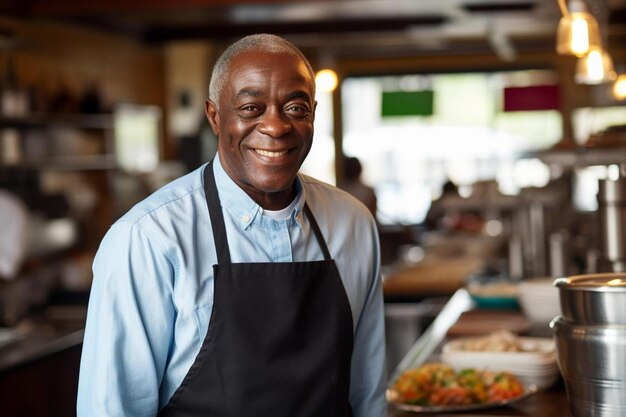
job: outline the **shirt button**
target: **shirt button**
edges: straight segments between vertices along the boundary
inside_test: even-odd
[[[243,214],[245,215],[242,215],[240,219],[242,223],[248,223],[250,219],[250,216],[247,214]]]

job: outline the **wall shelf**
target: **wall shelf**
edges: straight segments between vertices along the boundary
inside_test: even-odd
[[[113,118],[112,114],[88,114],[66,115],[31,114],[23,117],[0,117],[0,128],[32,129],[37,128],[69,127],[80,129],[98,129],[107,130],[113,128]]]
[[[544,151],[531,155],[538,158],[547,164],[559,165],[565,168],[572,168],[599,165],[606,165],[622,164],[626,163],[626,147],[608,147],[604,148],[581,148],[569,150],[552,150]]]
[[[17,168],[61,171],[98,171],[117,170],[119,167],[114,154],[103,154],[101,155],[88,155],[80,156],[52,157],[44,159],[32,160],[24,160],[9,166]]]

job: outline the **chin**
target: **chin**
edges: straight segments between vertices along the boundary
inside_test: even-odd
[[[297,174],[297,171],[289,170],[271,170],[268,172],[265,170],[259,170],[249,176],[250,184],[261,191],[268,192],[278,192],[287,190],[291,187]]]

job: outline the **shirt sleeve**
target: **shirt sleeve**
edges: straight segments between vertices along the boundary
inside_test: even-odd
[[[80,369],[77,410],[78,417],[108,416],[144,417],[157,415],[159,406],[159,386],[163,376],[173,329],[174,311],[171,299],[174,268],[154,238],[149,239],[136,224],[118,222],[107,233],[96,255],[93,268],[94,278],[90,296]]]
[[[370,259],[372,263],[369,269],[373,272],[368,281],[370,284],[365,303],[355,330],[353,354],[352,358],[350,400],[354,417],[382,417],[387,415],[386,399],[384,394],[386,386],[384,310],[382,288],[382,276],[380,270],[380,249],[376,225],[372,224],[372,238],[374,242],[374,252]]]

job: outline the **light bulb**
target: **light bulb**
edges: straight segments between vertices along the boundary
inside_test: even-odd
[[[573,0],[570,4],[571,13],[565,15],[560,19],[557,30],[557,43],[556,47],[557,53],[565,55],[574,55],[580,57],[584,56],[588,51],[595,47],[601,47],[601,41],[599,27],[596,19],[587,11],[583,2],[579,0]]]
[[[571,28],[571,49],[574,54],[578,56],[582,56],[589,51],[589,26],[586,20],[581,18],[575,19],[573,17]]]
[[[591,48],[588,54],[578,60],[576,68],[575,82],[582,84],[598,84],[614,80],[616,76],[613,66],[612,60],[609,54],[601,48]]]
[[[626,98],[626,74],[621,74],[617,79],[614,84],[612,89],[613,95],[616,100],[625,100]]]
[[[324,92],[330,92],[334,91],[338,84],[338,79],[337,75],[334,70],[328,69],[323,69],[317,72],[315,79],[317,89]]]

